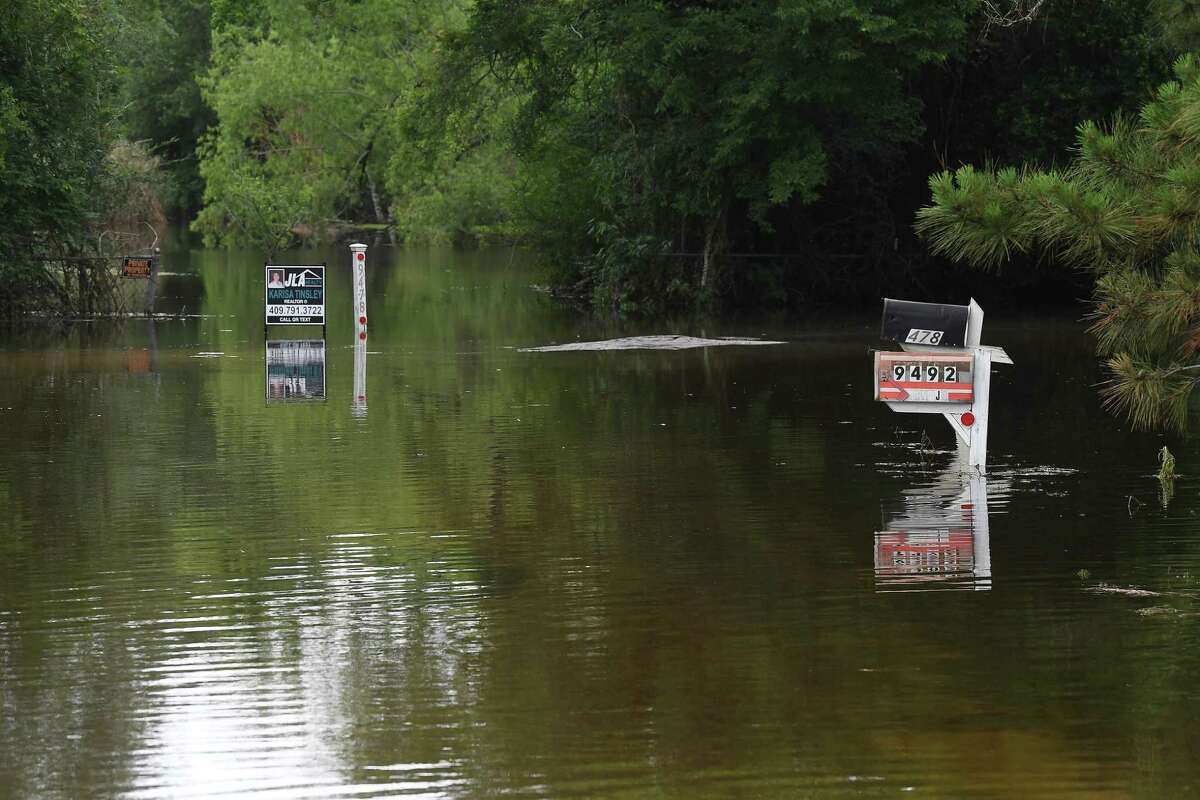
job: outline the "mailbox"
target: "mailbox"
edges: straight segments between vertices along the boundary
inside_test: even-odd
[[[906,301],[884,298],[881,338],[902,344],[948,348],[964,348],[967,344],[967,327],[969,315],[969,306]]]
[[[967,465],[983,473],[986,466],[990,377],[993,364],[1013,364],[1002,348],[980,344],[984,312],[974,300],[963,306],[884,299],[882,337],[899,343],[902,352],[876,352],[873,381],[876,400],[886,403],[894,412],[941,414],[954,429]]]

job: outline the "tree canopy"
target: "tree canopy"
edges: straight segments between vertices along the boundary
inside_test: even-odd
[[[1079,126],[1076,157],[1062,169],[999,168],[982,170],[969,166],[936,174],[930,181],[934,204],[920,211],[917,225],[936,252],[982,268],[998,268],[1017,254],[1039,253],[1049,260],[1096,275],[1092,329],[1112,373],[1112,381],[1103,391],[1109,405],[1128,414],[1135,427],[1165,425],[1184,430],[1194,389],[1200,374],[1200,62],[1191,54],[1176,61],[1174,80],[1162,85],[1136,118],[1119,116],[1106,126],[1089,121]]]
[[[413,105],[433,69],[434,54],[442,33],[463,23],[460,3],[425,0],[376,0],[297,4],[280,0],[260,0],[256,15],[237,15],[225,3],[218,7],[226,23],[216,28],[212,70],[203,82],[206,97],[218,119],[201,146],[201,172],[206,182],[204,206],[195,224],[208,241],[284,244],[295,235],[318,236],[323,225],[341,220],[390,225],[394,205],[418,217],[430,203],[444,212],[458,211],[464,219],[447,221],[469,229],[474,223],[470,201],[445,200],[457,190],[431,175],[435,163],[446,176],[490,169],[477,161],[447,163],[435,156],[429,164],[415,163],[416,144],[405,136],[407,120],[422,113]],[[409,230],[422,229],[410,217],[401,225]],[[492,172],[503,173],[503,159],[498,159]],[[479,187],[466,187],[468,197]]]
[[[812,203],[842,164],[900,148],[921,132],[920,106],[908,83],[922,66],[939,63],[963,41],[969,2],[861,2],[781,3],[771,0],[740,2],[559,2],[555,0],[483,0],[474,6],[467,30],[453,40],[451,58],[458,60],[460,78],[478,83],[491,78],[519,100],[512,143],[524,171],[518,202],[525,221],[563,258],[592,250],[598,289],[619,303],[639,251],[699,253],[695,276],[671,272],[675,284],[658,288],[669,291],[694,284],[701,294],[713,291],[722,257],[735,234],[754,235],[737,221],[744,218],[760,231],[773,230],[772,210],[790,203]]]
[[[102,219],[154,219],[164,210],[190,222],[209,244],[247,244],[268,251],[367,225],[411,243],[512,241],[539,251],[556,292],[601,310],[652,314],[679,308],[798,305],[811,300],[869,300],[919,284],[1078,294],[1082,280],[1049,284],[1049,271],[1011,270],[1001,279],[964,275],[928,253],[912,232],[912,215],[925,200],[927,177],[941,165],[999,160],[1048,170],[1065,161],[1075,120],[1131,112],[1168,73],[1170,49],[1192,46],[1191,0],[1107,0],[1103,3],[949,0],[53,0],[15,0],[4,7],[0,70],[0,204],[4,209],[6,287],[43,287],[36,308],[65,285],[11,248],[18,237],[46,260],[99,237]],[[48,56],[30,59],[32,41]]]
[[[0,6],[0,313],[9,314],[35,308],[56,295],[57,287],[39,259],[44,253],[76,250],[89,217],[97,211],[95,201],[105,174],[105,162],[114,134],[113,100],[118,79],[104,27],[91,24],[112,14],[114,8],[102,0],[12,0]]]

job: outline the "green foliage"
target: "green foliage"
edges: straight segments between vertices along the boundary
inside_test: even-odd
[[[1000,169],[981,171],[966,167],[932,176],[933,205],[919,211],[917,226],[936,252],[983,268],[996,268],[1017,253],[1040,253],[1055,261],[1096,275],[1093,322],[1100,353],[1107,356],[1113,381],[1102,390],[1108,406],[1128,416],[1136,428],[1165,426],[1181,430],[1186,426],[1190,398],[1200,374],[1200,182],[1200,65],[1193,56],[1184,56],[1175,65],[1176,80],[1163,85],[1141,111],[1138,122],[1118,117],[1108,128],[1087,122],[1078,128],[1077,157],[1062,171]]]
[[[80,221],[87,211],[88,190],[96,179],[112,138],[108,130],[115,74],[109,51],[89,22],[89,16],[100,13],[104,6],[82,0],[12,0],[0,8],[0,155],[3,159],[0,188],[0,247],[10,247],[33,236],[53,236]]]
[[[511,207],[514,170],[511,157],[498,141],[491,140],[470,151],[462,152],[449,143],[439,151],[437,162],[442,169],[430,169],[428,164],[409,161],[401,156],[394,156],[388,166],[388,187],[394,199],[393,209],[397,230],[406,241],[436,244],[463,244],[512,238],[513,232],[509,226],[507,209]]]
[[[168,201],[173,211],[184,212],[198,208],[203,187],[197,166],[196,150],[199,139],[213,121],[212,114],[203,101],[198,80],[208,69],[211,41],[209,0],[122,0],[117,42],[121,67],[122,119],[125,136],[134,141],[146,140],[165,162],[164,169],[169,178]]]
[[[519,103],[512,130],[513,149],[530,179],[518,183],[515,228],[536,229],[555,260],[578,263],[583,291],[614,298],[629,290],[651,300],[656,281],[625,283],[625,268],[610,260],[613,235],[629,239],[628,253],[642,252],[644,236],[670,243],[675,250],[701,253],[703,267],[687,275],[675,266],[675,277],[693,285],[692,297],[709,295],[717,285],[733,217],[750,219],[758,231],[771,232],[773,208],[814,202],[839,166],[869,154],[898,151],[921,131],[920,107],[907,82],[923,65],[940,63],[964,37],[969,3],[872,1],[783,4],[768,1],[695,3],[484,0],[475,4],[466,33],[452,41],[459,79],[468,85],[496,83]],[[564,193],[569,199],[569,218],[561,217]]]
[[[1168,448],[1164,445],[1159,452],[1158,457],[1160,468],[1157,477],[1161,480],[1171,480],[1179,476],[1175,470],[1176,462],[1175,458]]]
[[[1157,476],[1160,486],[1160,501],[1163,508],[1167,508],[1173,498],[1175,489],[1175,481],[1177,477],[1175,457],[1165,445],[1160,450],[1158,456],[1160,467]]]
[[[281,0],[261,0],[250,4],[224,2],[213,5],[215,38],[214,65],[203,87],[219,122],[201,145],[201,172],[206,182],[204,207],[195,224],[209,243],[253,243],[279,249],[297,235],[316,239],[328,222],[342,220],[395,225],[409,239],[461,241],[504,234],[505,206],[512,177],[511,160],[491,139],[470,137],[451,124],[429,125],[425,103],[438,90],[432,57],[443,33],[463,24],[458,2],[372,0],[298,4]]]
[[[1160,37],[1178,51],[1194,51],[1200,48],[1200,3],[1195,0],[1151,0],[1151,7]]]
[[[1119,111],[1136,109],[1154,87],[1168,78],[1172,56],[1162,42],[1161,30],[1150,8],[1157,0],[1106,0],[1098,3],[1046,0],[1035,22],[1004,29],[993,27],[973,39],[972,44],[954,56],[933,93],[926,94],[929,124],[949,158],[976,163],[990,158],[1002,163],[1021,161],[1047,167],[1066,159],[1079,118],[1106,118]]]
[[[250,30],[261,29],[268,21],[268,0],[209,0],[211,12],[210,20],[212,31],[222,32],[235,28]]]
[[[52,258],[83,253],[89,245],[88,226],[96,219],[109,148],[112,142],[116,72],[107,34],[112,30],[113,6],[101,0],[11,0],[0,6],[0,317],[40,310],[65,303],[62,273],[50,269]],[[89,280],[83,267],[78,273],[81,292]]]

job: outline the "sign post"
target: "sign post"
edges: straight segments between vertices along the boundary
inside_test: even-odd
[[[995,363],[1012,365],[1012,361],[1002,348],[980,345],[980,339],[984,312],[972,298],[967,307],[884,299],[882,337],[898,342],[903,352],[876,352],[874,376],[875,399],[886,403],[894,411],[902,413],[941,413],[955,432],[966,464],[982,473],[986,472],[991,365]]]
[[[148,280],[143,302],[143,313],[148,316],[153,314],[156,297],[156,288],[159,266],[159,259],[157,255],[124,256],[122,260],[122,276],[127,278],[144,279]]]
[[[354,308],[356,339],[360,341],[365,341],[367,333],[366,284],[365,269],[367,245],[359,243],[349,245],[352,253]]]

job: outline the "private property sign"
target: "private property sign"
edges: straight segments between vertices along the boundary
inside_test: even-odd
[[[288,266],[266,265],[265,270],[265,319],[267,325],[325,325],[325,298],[324,265],[306,266]]]
[[[154,266],[154,257],[150,256],[126,256],[123,258],[122,273],[122,277],[137,278],[151,278]]]

